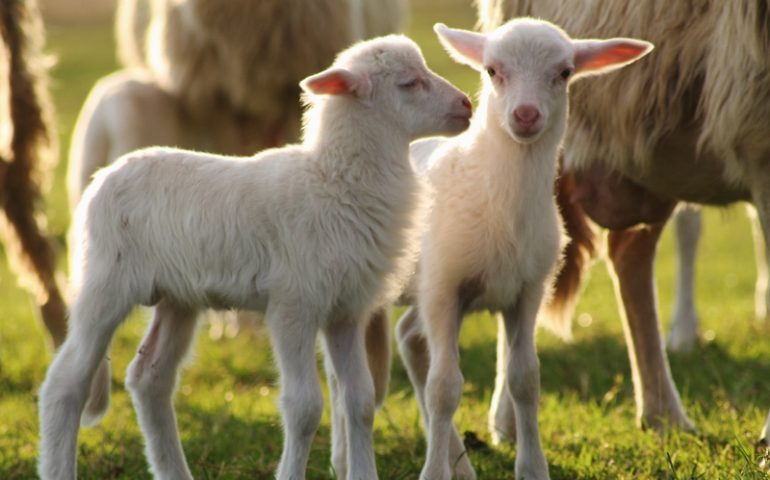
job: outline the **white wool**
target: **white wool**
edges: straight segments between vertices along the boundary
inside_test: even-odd
[[[516,405],[516,436],[518,444],[515,478],[548,479],[548,468],[540,445],[537,416],[539,373],[534,344],[534,326],[538,310],[559,255],[562,240],[561,225],[553,193],[558,152],[567,124],[567,90],[572,78],[603,73],[631,62],[651,49],[649,43],[626,39],[599,41],[572,40],[559,28],[547,22],[527,18],[514,20],[485,35],[439,26],[435,30],[452,57],[482,72],[483,82],[479,106],[468,131],[456,137],[415,142],[411,148],[415,165],[428,179],[435,195],[421,249],[413,307],[404,316],[398,326],[399,346],[426,416],[428,435],[428,455],[421,479],[476,478],[451,419],[462,393],[462,378],[457,359],[459,326],[465,313],[476,310],[502,311],[508,341],[502,343],[510,352],[510,370],[504,360],[495,395],[498,402],[505,396],[505,408],[512,409],[511,398]],[[638,52],[623,59],[605,53],[621,44]],[[425,335],[430,359],[428,368],[424,343],[414,339]]]
[[[362,335],[370,312],[400,289],[416,254],[415,216],[420,210],[420,183],[409,164],[408,147],[411,140],[429,135],[458,132],[467,126],[467,97],[427,69],[417,45],[400,35],[360,43],[343,52],[331,68],[303,81],[304,88],[320,96],[309,97],[308,128],[303,143],[265,151],[251,157],[232,157],[158,147],[127,154],[97,174],[77,207],[74,226],[72,283],[76,296],[72,311],[69,336],[50,369],[41,391],[41,477],[59,478],[74,469],[75,424],[85,406],[84,423],[91,423],[105,412],[110,373],[103,356],[113,332],[134,304],[158,304],[154,320],[126,378],[147,443],[147,457],[156,476],[189,476],[171,411],[164,407],[173,393],[178,365],[194,336],[190,318],[202,307],[265,309],[282,380],[281,406],[286,436],[277,478],[303,478],[311,439],[320,418],[322,400],[315,370],[315,340],[319,331],[324,333],[330,375],[341,387],[337,397],[347,429],[337,433],[357,449],[338,469],[349,469],[351,478],[376,478],[371,438],[374,392]],[[425,88],[405,86],[417,78]]]

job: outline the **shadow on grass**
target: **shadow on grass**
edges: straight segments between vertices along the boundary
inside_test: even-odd
[[[633,388],[627,351],[623,338],[609,335],[597,335],[590,339],[539,348],[542,391],[577,397],[584,401],[610,403],[614,401],[633,399]],[[671,354],[669,358],[674,379],[682,396],[689,402],[700,403],[706,407],[714,400],[715,389],[721,390],[733,404],[754,406],[763,409],[770,406],[770,366],[769,358],[736,358],[716,341],[697,348],[689,354]],[[482,401],[491,397],[494,385],[496,353],[494,341],[479,343],[461,350],[461,366],[466,384],[465,394],[477,401]],[[411,385],[400,359],[395,359],[390,391],[411,390]]]

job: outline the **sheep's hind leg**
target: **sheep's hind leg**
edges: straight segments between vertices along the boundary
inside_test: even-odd
[[[764,156],[760,156],[749,163],[751,169],[750,174],[752,195],[752,199],[755,207],[762,235],[755,230],[755,249],[764,249],[757,253],[757,260],[770,261],[770,217],[770,173],[767,168],[767,161],[770,160],[770,152],[766,152]],[[770,428],[770,415],[769,413],[762,431],[760,442],[767,445]],[[767,266],[763,269],[758,268],[759,271],[763,270],[767,271]]]
[[[344,410],[345,412],[345,408],[338,381],[329,354],[324,357],[324,366],[327,377],[331,407],[331,462],[336,478],[341,479],[347,479],[347,431]]]
[[[40,436],[40,454],[38,470],[42,479],[74,479],[76,475],[76,449],[79,424],[97,368],[105,356],[115,330],[130,311],[131,306],[121,295],[111,293],[110,282],[104,282],[99,289],[85,288],[73,305],[68,336],[49,368],[39,394]]]
[[[272,304],[268,307],[267,320],[281,378],[280,406],[283,418],[284,432],[284,442],[283,451],[276,476],[278,480],[304,479],[312,440],[320,422],[323,408],[323,400],[317,371],[315,341],[318,331],[320,315],[313,309],[306,309],[297,303],[288,303],[280,305]]]
[[[694,296],[695,266],[697,247],[701,231],[701,211],[691,207],[685,207],[676,212],[674,220],[677,244],[678,262],[676,297],[667,345],[669,351],[678,352],[687,352],[694,348],[698,340],[698,316],[696,310]]]
[[[346,448],[347,472],[337,472],[340,477],[352,480],[377,478],[372,435],[375,404],[375,394],[372,376],[368,366],[364,337],[366,327],[365,322],[347,319],[342,319],[329,324],[324,330],[326,352],[336,380],[334,387],[335,415],[338,419],[334,425],[335,429],[344,426]]]
[[[428,346],[420,324],[417,307],[410,307],[403,315],[397,324],[397,335],[399,350],[415,392],[425,425],[425,431],[429,431],[430,418],[425,401],[425,390],[430,362]],[[471,480],[476,478],[475,471],[471,465],[464,445],[454,425],[452,425],[449,441],[449,457],[448,462],[454,478],[460,479]]]
[[[678,427],[688,431],[696,429],[686,414],[671,375],[662,340],[657,310],[653,268],[656,248],[665,221],[651,226],[610,232],[608,239],[608,254],[612,262],[614,283],[624,329],[634,384],[638,421],[640,425],[661,429],[665,427]]]
[[[510,396],[513,402],[516,420],[517,456],[515,468],[515,478],[542,480],[549,479],[548,466],[541,447],[538,420],[538,406],[540,395],[540,373],[534,338],[534,333],[537,313],[543,296],[543,287],[529,285],[524,288],[515,307],[503,314],[509,354],[506,375],[507,385],[506,394]]]
[[[768,306],[770,306],[770,283],[768,269],[768,256],[766,252],[765,236],[756,211],[752,206],[748,206],[747,210],[751,222],[754,244],[755,260],[757,272],[757,276],[755,286],[755,318],[761,322],[767,321],[770,316],[768,312]]]
[[[135,357],[128,368],[127,383],[146,442],[146,456],[156,477],[166,479],[191,479],[192,475],[186,462],[178,432],[172,400],[177,383],[179,366],[188,352],[196,331],[196,311],[178,306],[164,299],[154,308],[154,316],[150,326]]]
[[[507,384],[507,367],[509,356],[509,348],[503,316],[498,314],[497,319],[498,326],[495,388],[494,390],[488,418],[488,422],[493,444],[498,445],[505,441],[516,442],[516,424],[515,413],[512,398],[508,393]]]

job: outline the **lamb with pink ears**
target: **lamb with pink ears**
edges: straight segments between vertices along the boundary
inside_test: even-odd
[[[453,58],[483,73],[483,84],[478,111],[468,131],[454,138],[425,140],[412,145],[413,160],[424,170],[436,193],[421,251],[414,304],[399,321],[397,332],[400,350],[417,395],[425,419],[428,438],[427,459],[420,477],[426,480],[447,480],[451,478],[476,478],[452,419],[462,394],[463,377],[458,364],[458,335],[464,313],[485,309],[501,313],[499,323],[506,333],[507,374],[497,387],[496,398],[514,402],[518,445],[515,478],[548,479],[548,467],[540,445],[538,426],[539,368],[534,341],[535,321],[562,243],[561,225],[553,194],[557,154],[567,123],[568,85],[579,78],[609,72],[639,59],[653,49],[650,43],[632,39],[574,40],[549,22],[525,18],[513,20],[487,35],[435,25],[435,31]]]
[[[96,175],[77,207],[74,227],[73,288],[77,294],[72,306],[68,336],[49,369],[39,397],[41,439],[39,473],[43,479],[75,479],[78,426],[97,422],[108,406],[109,386],[108,346],[115,331],[135,304],[157,305],[151,325],[125,379],[146,441],[146,455],[156,478],[190,479],[191,474],[182,451],[172,401],[180,365],[194,339],[197,310],[208,307],[265,310],[281,378],[280,406],[284,428],[284,448],[276,476],[279,480],[304,479],[310,446],[321,417],[323,402],[316,367],[316,337],[322,331],[330,374],[336,382],[332,400],[343,412],[337,412],[348,447],[335,467],[346,470],[348,480],[377,478],[372,440],[375,392],[364,345],[364,330],[372,308],[385,302],[389,292],[399,291],[416,254],[415,213],[420,202],[420,182],[409,163],[409,142],[428,135],[457,133],[467,127],[471,113],[468,97],[428,69],[417,46],[403,36],[390,36],[358,44],[341,53],[331,69],[303,80],[302,86],[313,95],[305,119],[304,143],[240,158],[165,148],[144,149],[126,155]]]

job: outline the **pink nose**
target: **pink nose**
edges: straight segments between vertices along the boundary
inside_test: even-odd
[[[540,118],[540,113],[536,107],[531,105],[521,105],[514,110],[513,114],[515,119],[520,125],[525,126],[531,126]]]

